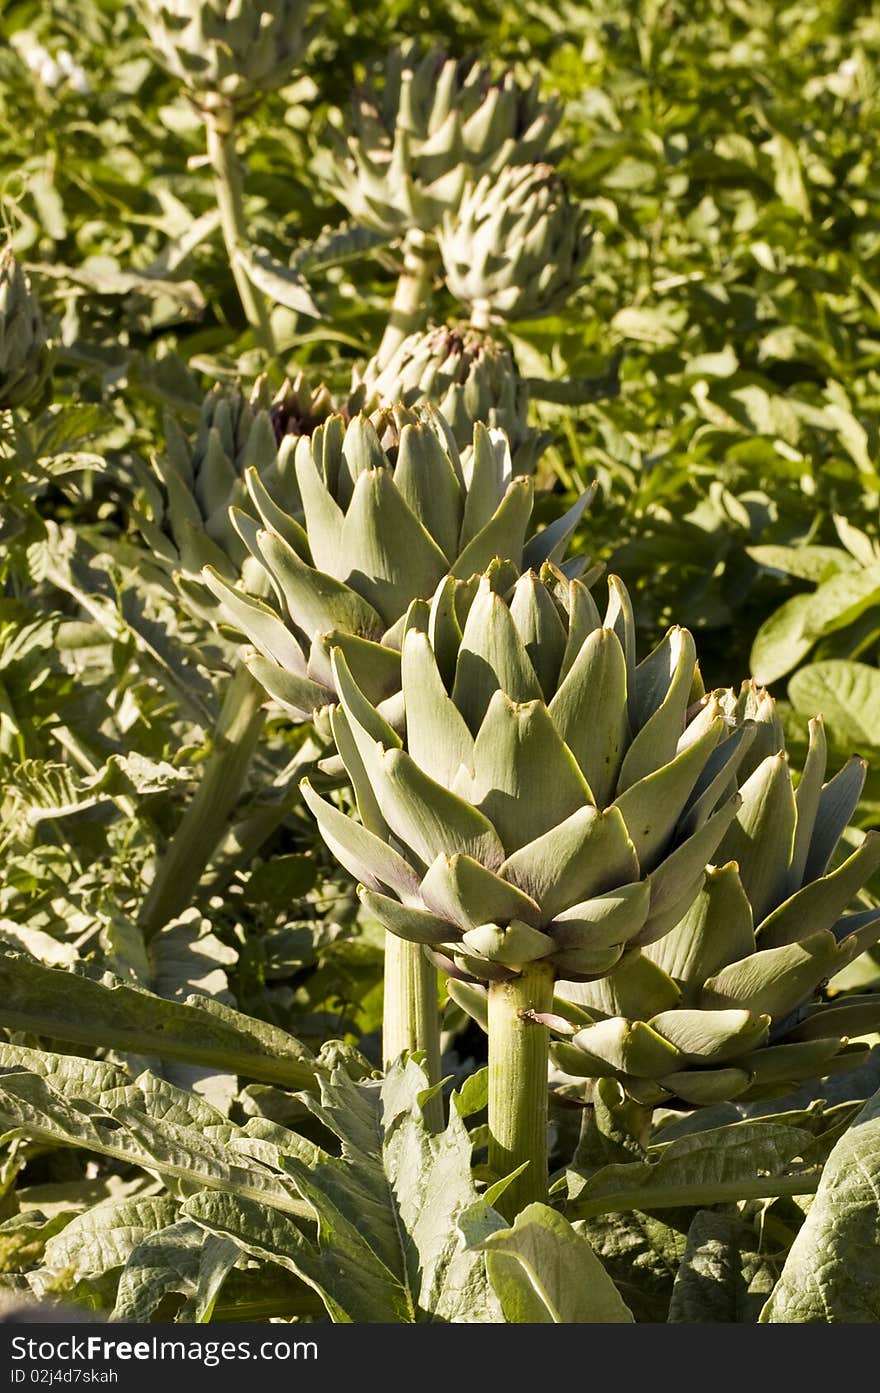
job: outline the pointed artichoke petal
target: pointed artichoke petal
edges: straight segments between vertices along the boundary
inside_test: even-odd
[[[246,667],[269,695],[290,711],[298,720],[305,721],[310,720],[316,711],[332,700],[332,693],[318,683],[283,668],[261,654],[251,654],[245,660]]]
[[[352,725],[352,732],[356,739],[359,730],[371,740],[387,748],[399,748],[403,745],[400,736],[378,712],[365,695],[356,681],[343,651],[338,648],[331,652],[331,662],[336,691],[340,702]]]
[[[277,533],[292,547],[303,560],[309,559],[311,554],[307,534],[295,517],[277,505],[269,493],[257,470],[251,466],[245,473],[245,484],[256,512],[265,529]]]
[[[612,630],[599,628],[589,634],[550,703],[549,712],[557,729],[573,754],[593,792],[598,806],[606,806],[612,799],[629,734],[626,691],[626,662],[619,640]]]
[[[717,1010],[678,1009],[659,1013],[649,1020],[652,1029],[677,1048],[688,1063],[695,1064],[724,1062],[756,1048],[765,1042],[769,1033],[770,1017],[758,1015],[743,1009]]]
[[[547,957],[553,948],[552,940],[546,935],[519,920],[514,920],[504,927],[491,923],[478,925],[465,932],[462,946],[471,954],[491,962],[517,967]]]
[[[844,1039],[831,1037],[811,1040],[805,1042],[774,1045],[742,1055],[737,1062],[751,1074],[751,1092],[779,1085],[792,1086],[804,1079],[814,1079],[821,1076],[826,1072],[824,1067],[838,1052],[844,1043]]]
[[[636,849],[643,870],[653,871],[669,845],[676,825],[698,777],[722,733],[723,721],[720,717],[701,737],[666,764],[628,787],[615,801],[614,805],[621,812]]]
[[[802,773],[795,793],[796,813],[796,828],[787,888],[790,894],[801,888],[804,880],[804,873],[815,829],[827,761],[827,744],[825,736],[823,718],[819,716],[809,721],[809,746]]]
[[[591,947],[599,949],[622,944],[639,932],[647,918],[650,902],[650,885],[646,880],[623,886],[570,907],[559,914],[546,926],[559,950]]]
[[[329,716],[331,731],[338,755],[341,760],[353,790],[359,816],[365,828],[381,838],[387,838],[388,828],[373,790],[372,784],[345,709],[340,704],[332,709]]]
[[[449,569],[446,557],[398,491],[387,468],[362,473],[357,480],[340,535],[340,556],[344,558],[349,582],[382,616],[383,626],[390,626],[404,614],[412,600],[431,595]]]
[[[634,670],[635,696],[630,692],[629,708],[631,724],[635,734],[623,762],[617,787],[623,791],[672,760],[685,727],[686,712],[690,703],[696,668],[696,651],[693,639],[687,630],[673,629],[658,647]]]
[[[755,737],[754,724],[740,727],[721,740],[711,753],[688,801],[679,828],[679,835],[689,835],[701,828],[722,799],[726,801],[736,790],[736,774]]]
[[[646,955],[672,978],[682,983],[686,1005],[698,995],[703,983],[731,963],[748,957],[755,949],[755,936],[750,903],[743,889],[735,862],[707,869],[703,886],[685,915],[671,930],[645,950]]]
[[[455,927],[422,909],[403,905],[399,900],[388,897],[365,887],[360,888],[359,897],[366,910],[383,925],[386,930],[398,937],[414,943],[433,944],[456,940],[460,935]]]
[[[644,954],[639,952],[628,952],[619,965],[603,979],[588,983],[557,982],[557,994],[564,1000],[574,1004],[582,1009],[608,1017],[621,1016],[631,1020],[673,1010],[679,1005],[681,997],[680,990],[674,981]]]
[[[438,856],[429,868],[423,880],[421,890],[423,901],[432,912],[451,921],[464,931],[476,925],[491,922],[503,924],[517,918],[536,926],[542,916],[535,901],[470,857],[459,854],[453,856]]]
[[[382,893],[389,889],[409,902],[417,900],[419,889],[419,877],[406,861],[386,843],[340,811],[315,792],[307,779],[300,784],[304,801],[315,817],[322,836],[331,852],[345,869],[369,889]]]
[[[397,460],[394,471],[394,484],[411,510],[443,552],[449,564],[454,562],[458,554],[463,511],[462,490],[455,471],[434,432],[424,423],[404,425],[400,438]]]
[[[597,486],[594,482],[560,518],[551,523],[527,542],[523,555],[523,567],[538,569],[546,560],[560,563],[563,559],[570,539],[582,517],[595,496]]]
[[[758,926],[757,935],[760,948],[773,947],[792,942],[819,930],[832,929],[854,897],[880,867],[880,830],[868,833],[859,847],[835,870],[797,891]]]
[[[508,855],[550,830],[586,804],[593,804],[592,794],[574,758],[560,738],[542,702],[514,703],[500,690],[492,698],[474,744],[473,755],[473,800],[497,830]]]
[[[495,557],[508,557],[519,563],[523,551],[525,535],[533,505],[534,485],[530,478],[520,477],[512,480],[493,515],[461,551],[450,572],[453,576],[465,579],[486,569]]]
[[[620,578],[613,574],[608,576],[608,603],[602,627],[611,628],[617,635],[625,654],[627,666],[627,687],[629,698],[630,719],[634,729],[639,729],[638,710],[635,688],[636,658],[636,632],[635,619],[631,599],[627,590]]]
[[[752,905],[756,924],[761,922],[785,897],[795,835],[796,809],[790,770],[785,756],[780,754],[765,759],[740,788],[742,805],[718,850],[719,860],[737,860],[743,885]]]
[[[843,999],[842,1004],[829,1006],[822,1003],[811,1009],[806,1019],[789,1033],[787,1038],[794,1041],[822,1038],[852,1038],[877,1032],[880,1027],[880,998],[876,994]]]
[[[470,607],[459,647],[452,698],[473,733],[479,730],[493,694],[500,689],[513,701],[525,702],[541,698],[540,684],[511,617],[509,608],[484,578],[480,582],[476,597]]]
[[[245,594],[228,583],[212,567],[206,567],[202,573],[203,582],[220,603],[223,616],[248,639],[259,652],[291,673],[305,675],[306,665],[304,656],[296,639],[273,610],[263,602]]]
[[[383,644],[337,629],[332,629],[327,632],[315,634],[312,649],[319,647],[326,658],[326,665],[330,667],[332,654],[335,649],[342,654],[353,679],[370,704],[377,705],[400,691],[401,667],[399,653]]]
[[[751,1075],[743,1069],[729,1067],[715,1070],[691,1070],[677,1071],[657,1081],[668,1094],[694,1106],[707,1106],[727,1101],[744,1094],[751,1084]]]
[[[474,424],[473,443],[466,475],[467,488],[460,541],[462,551],[493,518],[504,492],[506,483],[503,457],[496,448],[489,431],[483,423],[478,422]]]
[[[401,678],[406,714],[407,746],[415,762],[432,778],[449,789],[459,766],[471,767],[473,762],[474,740],[461,714],[446,691],[427,634],[411,628],[404,639],[400,662]]]
[[[588,980],[603,977],[615,967],[621,959],[625,950],[625,944],[608,945],[604,947],[585,944],[580,947],[559,950],[551,955],[548,960],[554,967],[557,973],[573,981]]]
[[[384,628],[383,621],[372,605],[344,583],[307,565],[279,535],[263,531],[258,534],[258,544],[266,566],[279,587],[293,622],[308,634],[338,628],[370,638],[380,639]]]
[[[804,870],[803,879],[805,883],[825,873],[841,835],[850,822],[862,792],[868,766],[864,759],[855,756],[822,788],[815,820],[815,826]]]
[[[571,905],[639,879],[638,859],[619,811],[613,808],[602,812],[592,807],[581,808],[551,830],[516,851],[504,861],[499,873],[540,905],[545,924]]]
[[[637,1078],[656,1078],[673,1070],[683,1061],[680,1052],[642,1021],[630,1021],[619,1017],[599,1022],[578,1032],[571,1042],[574,1048],[583,1052],[592,1059],[604,1062],[616,1072],[632,1075]]]
[[[585,642],[592,633],[602,627],[599,610],[586,582],[573,578],[569,583],[565,600],[568,611],[568,638],[560,669],[557,687],[561,688],[581,652]]]
[[[796,1007],[808,999],[820,982],[833,974],[845,955],[830,932],[819,932],[799,942],[756,952],[747,958],[730,964],[705,982],[698,1004],[708,1007],[737,1007],[783,1019]]]
[[[384,817],[395,836],[428,867],[441,854],[451,855],[457,852],[472,856],[491,869],[499,867],[504,859],[504,849],[496,830],[481,812],[428,777],[403,750],[389,749],[380,756],[378,776],[371,774],[377,798]]]
[[[330,493],[316,466],[309,440],[304,437],[298,443],[295,456],[295,471],[302,502],[310,553],[316,569],[337,577],[342,558],[342,534],[344,514]]]
[[[447,990],[452,1001],[472,1019],[484,1032],[488,1034],[488,997],[486,989],[482,986],[452,979],[447,982]]]
[[[567,632],[556,604],[547,586],[539,582],[534,573],[529,572],[518,579],[510,605],[510,613],[539,681],[544,700],[548,703],[557,689],[561,665],[567,642]]]

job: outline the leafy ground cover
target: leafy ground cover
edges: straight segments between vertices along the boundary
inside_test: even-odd
[[[33,391],[0,410],[0,838],[0,1296],[57,1299],[127,1320],[828,1322],[880,1320],[877,1232],[880,963],[872,946],[880,916],[873,837],[880,805],[879,186],[880,22],[867,4],[646,2],[515,6],[333,3],[281,75],[232,102],[233,135],[151,45],[141,12],[115,0],[11,1],[0,49],[0,204],[6,236],[40,306],[50,353],[31,355]],[[407,620],[437,655],[437,709],[469,711],[473,687],[452,682],[473,595],[458,588],[459,625],[441,654],[434,589],[486,571],[486,593],[510,595],[492,560],[542,568],[528,613],[561,614],[567,547],[602,612],[606,570],[622,578],[604,613],[629,684],[627,789],[577,750],[579,802],[614,803],[638,858],[560,906],[618,892],[629,927],[587,946],[520,916],[462,891],[458,941],[436,905],[392,895],[347,839],[368,832],[397,856],[402,843],[370,753],[376,743],[418,761],[414,695],[403,727],[385,671]],[[504,64],[559,108],[531,152],[505,150],[500,188],[537,159],[558,168],[527,187],[542,209],[538,250],[495,267],[445,185],[446,217],[347,196],[337,153],[357,95],[388,53],[413,42]],[[337,574],[325,519],[355,515],[333,414],[427,389],[393,352],[431,320],[444,353],[473,353],[471,389],[440,398],[456,441],[422,418],[382,417],[370,460],[425,521],[393,595],[364,590],[373,553],[350,522]],[[487,1047],[502,983],[549,959],[542,990],[506,1020],[511,1058],[533,1015],[547,1163],[534,1189],[536,1142],[501,1105],[536,1078],[529,1048],[502,1079]],[[547,677],[536,619],[522,690],[494,681],[517,703],[543,699],[563,735],[565,662]],[[405,431],[449,467],[457,521],[404,477]],[[688,747],[704,755],[662,833],[636,830],[674,800]],[[388,493],[371,516],[383,557],[403,509]],[[663,890],[662,867],[700,835],[695,869]],[[305,496],[300,438],[322,441],[314,494]],[[526,844],[566,812],[509,832],[497,799],[492,826]],[[597,745],[615,712],[611,666],[603,669]],[[478,432],[473,418],[509,430],[514,463]],[[262,607],[237,603],[262,557]],[[242,175],[232,239],[221,195]],[[421,896],[429,856],[404,847]],[[696,651],[664,637],[672,624],[692,631]],[[529,496],[517,535],[507,498]],[[320,618],[301,574],[320,575]],[[289,548],[262,553],[257,524]],[[533,291],[549,266],[559,293]]]

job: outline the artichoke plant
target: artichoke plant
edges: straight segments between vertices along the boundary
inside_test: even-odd
[[[410,407],[427,400],[435,405],[450,426],[458,448],[463,451],[470,443],[476,421],[506,430],[510,443],[515,473],[530,472],[546,443],[546,435],[528,428],[528,390],[509,349],[502,342],[467,325],[432,326],[407,336],[384,366],[375,356],[353,383],[354,400],[372,407],[387,407],[399,402]]]
[[[603,982],[558,984],[559,996],[576,1005],[579,1028],[573,1039],[554,1045],[554,1061],[569,1075],[594,1078],[615,1076],[632,1098],[647,1105],[670,1101],[695,1105],[767,1096],[787,1091],[804,1080],[855,1067],[868,1047],[848,1046],[848,1039],[880,1027],[880,1007],[875,998],[816,1000],[817,989],[880,938],[880,908],[845,911],[880,863],[880,833],[869,833],[850,855],[841,856],[837,844],[855,809],[865,776],[865,763],[857,757],[826,783],[826,745],[821,718],[810,723],[809,751],[796,788],[769,696],[747,691],[745,707],[758,717],[759,735],[746,758],[739,811],[719,845],[693,905],[666,937],[630,955]],[[718,693],[722,705],[733,712],[745,704],[732,693]],[[770,751],[754,764],[758,744]]]
[[[469,186],[458,206],[445,214],[439,242],[445,278],[451,294],[470,307],[471,323],[484,328],[494,319],[513,320],[542,315],[554,307],[573,287],[590,244],[583,211],[570,201],[563,179],[547,163],[506,168],[497,175],[486,175]]]
[[[306,19],[309,0],[139,0],[142,18],[152,43],[164,66],[179,80],[198,104],[207,108],[232,103],[237,104],[291,80],[292,71],[302,57],[311,35]]]
[[[366,695],[396,721],[400,700],[400,645],[407,608],[413,600],[429,596],[445,576],[470,576],[500,555],[528,565],[561,559],[569,537],[589,498],[585,494],[564,517],[527,542],[534,495],[533,479],[515,475],[505,433],[475,425],[472,448],[463,459],[442,416],[428,406],[414,413],[400,407],[374,415],[332,416],[294,447],[293,470],[302,508],[303,525],[253,467],[245,475],[250,510],[231,509],[232,522],[262,575],[269,602],[247,593],[209,564],[202,575],[219,603],[221,616],[248,639],[255,651],[247,660],[248,668],[267,691],[299,719],[308,719],[337,698],[331,650],[340,648]]]
[[[611,577],[604,621],[586,582],[568,578],[551,563],[517,576],[509,562],[499,561],[482,577],[443,579],[431,601],[411,605],[400,652],[404,724],[397,728],[384,718],[338,645],[330,650],[339,702],[331,717],[334,737],[354,790],[360,823],[304,785],[304,795],[332,852],[360,880],[362,902],[390,933],[426,946],[450,974],[489,983],[490,1163],[503,1174],[528,1161],[530,1170],[515,1184],[514,1199],[536,1198],[546,1190],[547,1029],[534,1015],[549,1011],[555,977],[605,977],[634,945],[655,943],[683,918],[701,888],[704,868],[737,811],[734,772],[753,731],[732,725],[717,698],[703,698],[693,638],[676,627],[643,662],[636,664],[632,610],[623,584]]]
[[[49,368],[49,355],[39,303],[31,288],[28,278],[16,259],[11,246],[7,245],[0,253],[0,410],[15,410],[33,402],[47,383]]]
[[[537,82],[522,88],[509,72],[495,79],[487,65],[447,57],[437,49],[420,54],[412,43],[389,54],[381,90],[360,90],[355,93],[349,133],[335,138],[333,173],[335,192],[354,218],[392,238],[415,229],[433,236],[446,212],[456,208],[467,178],[546,158],[561,114],[558,105],[540,100]]]
[[[233,581],[244,568],[249,583],[259,589],[263,572],[250,561],[248,550],[230,519],[230,507],[253,511],[244,476],[252,469],[281,507],[300,515],[300,499],[293,466],[293,453],[299,436],[311,434],[332,412],[332,402],[325,386],[312,387],[301,373],[272,398],[266,379],[260,377],[249,396],[238,386],[228,388],[217,385],[205,397],[195,438],[190,442],[172,417],[166,419],[167,453],[154,459],[154,476],[144,480],[152,516],[138,515],[139,527],[159,563],[176,576],[182,596],[202,615],[216,608],[200,577],[202,568],[209,564]]]

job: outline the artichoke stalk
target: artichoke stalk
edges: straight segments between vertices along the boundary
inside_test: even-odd
[[[880,1027],[880,1004],[873,998],[816,999],[817,989],[880,939],[880,907],[865,907],[846,913],[855,896],[880,866],[880,833],[870,831],[853,852],[841,855],[838,844],[859,800],[866,764],[856,757],[826,782],[826,749],[822,719],[811,721],[808,753],[798,785],[794,785],[773,701],[749,685],[740,693],[720,692],[714,696],[733,718],[756,721],[757,736],[739,771],[741,805],[707,869],[693,905],[668,935],[629,957],[602,982],[557,984],[559,996],[575,1007],[577,1034],[552,1048],[556,1065],[570,1076],[617,1079],[631,1098],[644,1104],[699,1105],[774,1096],[813,1078],[852,1068],[864,1060],[868,1047],[847,1040]]]
[[[250,280],[238,253],[248,240],[241,171],[236,151],[236,120],[239,112],[266,91],[289,82],[314,32],[306,23],[307,0],[141,0],[141,16],[157,55],[168,71],[178,78],[205,123],[208,154],[213,173],[222,230],[231,269],[241,303],[256,342],[272,358],[276,350],[266,299]]]
[[[252,468],[290,508],[297,509],[300,501],[290,463],[296,439],[326,417],[331,404],[325,387],[311,387],[302,375],[285,384],[273,400],[262,378],[247,399],[240,388],[214,388],[205,399],[195,440],[191,445],[172,419],[166,421],[167,455],[154,461],[155,479],[146,480],[153,518],[139,514],[138,525],[160,563],[171,573],[185,602],[198,616],[210,615],[214,600],[201,583],[200,568],[210,559],[232,578],[247,561],[247,551],[229,520],[230,505],[248,506],[242,474]],[[160,930],[189,904],[199,879],[218,844],[243,787],[264,723],[265,692],[245,666],[237,659],[211,739],[212,749],[197,790],[161,859],[139,913],[139,924],[146,938]]]
[[[16,259],[11,246],[7,244],[0,253],[0,411],[18,410],[29,405],[33,408],[36,399],[47,384],[49,372],[49,353],[39,303],[33,292],[28,278]]]
[[[236,527],[265,576],[269,603],[245,592],[208,566],[204,579],[219,600],[219,613],[254,645],[246,665],[260,684],[299,720],[314,718],[330,733],[336,730],[325,709],[338,699],[334,650],[340,650],[364,691],[391,721],[401,721],[401,639],[410,602],[429,596],[446,575],[469,575],[502,554],[527,565],[562,559],[570,535],[589,499],[585,494],[564,517],[527,542],[534,492],[532,479],[514,474],[505,433],[475,426],[472,447],[463,459],[443,418],[429,406],[415,413],[400,408],[370,416],[332,417],[296,446],[294,465],[305,527],[274,500],[254,469],[246,472],[250,498],[262,525],[240,510],[231,510]],[[439,1059],[436,973],[417,944],[386,956],[385,1053],[416,1043],[431,1063]],[[440,1099],[432,1104],[439,1120]]]
[[[401,649],[402,717],[393,725],[355,676],[341,646],[330,651],[339,703],[330,716],[335,743],[355,791],[359,823],[304,784],[304,796],[331,851],[359,881],[363,906],[392,933],[422,945],[451,978],[488,984],[491,1164],[500,1174],[529,1163],[501,1200],[510,1212],[546,1194],[547,1025],[554,978],[602,979],[636,946],[656,942],[683,918],[703,884],[703,871],[738,810],[733,777],[754,730],[733,725],[717,698],[704,701],[693,639],[684,629],[672,629],[655,651],[637,665],[631,604],[623,585],[612,576],[604,621],[585,582],[567,577],[550,561],[519,576],[509,561],[496,561],[482,577],[443,579],[431,600],[410,605]]]

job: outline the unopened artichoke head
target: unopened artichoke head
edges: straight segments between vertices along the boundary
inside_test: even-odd
[[[363,904],[390,932],[425,945],[448,974],[488,982],[507,980],[540,960],[561,976],[591,979],[606,975],[634,945],[654,943],[679,921],[701,889],[704,868],[737,812],[732,776],[750,733],[733,725],[716,700],[703,701],[693,638],[676,627],[642,663],[636,663],[632,609],[623,584],[612,576],[603,619],[587,583],[566,577],[551,563],[518,576],[508,562],[498,562],[480,577],[442,582],[430,603],[414,603],[409,612],[401,657],[404,726],[394,730],[359,686],[341,649],[332,654],[340,702],[332,717],[334,738],[354,788],[359,821],[304,784],[304,795],[333,854],[360,881]]]
[[[374,357],[353,383],[355,398],[370,407],[387,407],[399,402],[409,407],[425,401],[433,403],[449,424],[459,450],[465,450],[471,442],[475,422],[505,429],[509,439],[515,473],[531,470],[546,443],[546,436],[528,426],[528,390],[509,348],[499,339],[464,324],[435,326],[409,334],[382,368]]]
[[[49,355],[40,307],[27,276],[18,262],[11,247],[7,245],[0,253],[0,410],[17,410],[29,404],[33,407],[38,396],[46,386],[49,370]]]
[[[497,176],[485,176],[468,187],[458,208],[445,214],[439,242],[446,283],[452,295],[469,307],[471,322],[483,328],[493,320],[514,320],[544,315],[565,298],[575,286],[590,243],[583,211],[570,200],[562,177],[548,164],[506,168]]]
[[[232,522],[267,581],[267,599],[259,600],[209,566],[203,577],[219,602],[222,617],[254,645],[247,665],[268,692],[302,720],[336,699],[336,679],[330,654],[338,647],[366,695],[390,714],[400,702],[400,641],[411,601],[432,595],[442,578],[472,575],[501,554],[530,565],[563,558],[567,542],[589,499],[585,493],[565,516],[528,541],[535,485],[530,477],[514,476],[507,437],[478,424],[467,458],[461,457],[445,420],[429,406],[412,413],[400,408],[374,415],[332,416],[310,436],[298,440],[293,461],[304,525],[281,506],[253,468],[245,476],[252,511],[232,509]]]
[[[176,76],[198,104],[207,108],[244,101],[291,81],[312,34],[306,20],[309,0],[139,0],[139,8],[145,27],[163,65]]]
[[[557,991],[574,1009],[577,1033],[553,1047],[555,1062],[568,1075],[592,1078],[614,1077],[637,1102],[705,1104],[783,1094],[806,1080],[853,1068],[867,1057],[868,1044],[848,1044],[849,1039],[880,1029],[880,1004],[875,997],[845,996],[830,1001],[817,991],[880,937],[880,909],[869,904],[853,908],[855,897],[880,866],[880,833],[869,833],[853,851],[838,845],[859,799],[865,774],[865,762],[855,757],[832,778],[826,779],[826,745],[821,719],[811,722],[809,749],[799,781],[794,783],[771,698],[753,689],[740,695],[722,691],[714,696],[727,711],[755,721],[758,733],[739,770],[741,806],[714,854],[693,904],[667,936],[630,957],[601,983],[559,982]]]
[[[355,219],[393,238],[415,229],[433,237],[445,212],[457,207],[466,181],[485,172],[496,173],[505,166],[552,158],[551,144],[560,116],[558,105],[540,100],[536,83],[523,88],[509,72],[495,78],[486,65],[449,58],[436,49],[421,54],[413,44],[390,53],[380,86],[356,91],[348,131],[335,135],[331,179],[340,200]]]
[[[264,581],[262,570],[249,561],[249,551],[230,519],[230,507],[253,510],[244,476],[252,470],[281,506],[300,516],[301,505],[292,459],[297,439],[315,429],[331,412],[332,402],[325,386],[311,386],[301,373],[272,396],[265,378],[258,380],[249,396],[239,387],[215,387],[205,396],[195,437],[191,442],[171,416],[166,419],[167,452],[153,460],[154,473],[144,480],[150,515],[138,514],[139,527],[161,565],[176,578],[181,593],[200,614],[216,609],[216,604],[200,579],[203,566],[210,565],[233,581],[246,569],[247,581],[259,591]]]

